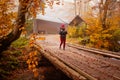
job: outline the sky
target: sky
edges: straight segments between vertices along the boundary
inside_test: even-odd
[[[46,14],[44,15],[39,14],[37,17],[39,19],[47,20],[52,21],[62,22],[60,21],[67,23],[71,22],[71,21],[75,16],[75,11],[74,0],[64,0],[64,1],[64,5],[53,5],[53,9],[50,9],[48,6],[45,10]],[[91,5],[94,5],[94,2],[91,2]],[[59,0],[62,2],[63,0]]]
[[[74,17],[75,10],[74,12],[74,7],[73,3],[69,3],[67,2],[71,2],[74,0],[64,0],[64,5],[58,5],[54,4],[53,7],[53,9],[52,9],[49,7],[46,8],[45,11],[46,14],[44,15],[39,14],[37,17],[39,19],[48,20],[49,21],[60,22],[69,23],[75,16]]]
[[[52,20],[50,21],[62,22],[69,23],[74,17],[74,12],[75,14],[74,9],[74,5],[70,4],[67,4],[63,5],[53,5],[53,9],[50,9],[48,6],[45,10],[45,13],[47,14],[43,15],[40,14],[36,17],[39,19]],[[62,1],[67,2],[74,3],[74,0],[60,0],[62,3]],[[18,0],[15,0],[17,7],[18,5]]]
[[[74,0],[63,0],[69,2],[74,2]]]
[[[50,9],[49,7],[45,9],[46,14],[44,15],[39,14],[37,17],[38,19],[42,19],[54,21],[59,22],[63,22],[67,23],[71,22],[71,21],[75,16],[75,11],[74,0],[60,0],[60,2],[65,1],[62,3],[67,3],[69,4],[59,5],[53,5],[53,9]],[[90,2],[91,6],[94,6],[96,3],[97,2],[100,0],[93,0]],[[17,4],[18,2],[18,0],[14,0],[16,1]],[[73,4],[70,4],[71,3]]]

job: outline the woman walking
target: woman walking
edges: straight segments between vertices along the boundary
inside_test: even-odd
[[[65,50],[66,40],[67,31],[65,29],[65,25],[63,23],[60,28],[60,33],[59,31],[60,37],[60,44],[59,48],[61,49],[62,44],[63,46],[63,50]]]

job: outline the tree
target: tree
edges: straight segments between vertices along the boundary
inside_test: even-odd
[[[0,19],[2,24],[0,24],[0,54],[1,56],[1,52],[7,49],[13,41],[17,40],[20,36],[22,32],[25,28],[23,27],[25,27],[25,23],[27,18],[35,18],[38,12],[39,13],[40,13],[44,15],[45,3],[49,5],[48,6],[52,7],[52,6],[54,2],[53,0],[46,0],[46,2],[43,0],[20,0],[18,1],[19,3],[17,14],[17,16],[13,16],[15,15],[15,11],[11,9],[14,9],[14,0],[1,0],[0,3]],[[57,3],[61,1],[57,0],[56,0],[56,4],[59,4]]]
[[[41,0],[19,0],[19,5],[16,19],[13,19],[16,17],[13,17],[13,13],[15,13],[10,9],[14,7],[13,6],[12,0],[3,0],[1,1],[0,2],[0,19],[2,24],[0,24],[0,30],[1,28],[0,33],[0,54],[1,56],[1,52],[7,49],[11,44],[11,43],[19,38],[21,34],[23,29],[24,29],[26,20],[26,14],[32,15],[30,16],[32,17],[36,17],[37,12],[38,10],[43,12],[41,13],[44,14],[44,2]]]
[[[118,33],[119,33],[120,27],[120,17],[119,19],[120,15],[119,12],[120,6],[119,6],[120,4],[118,0],[100,0],[98,4],[92,7],[94,8],[91,9],[96,10],[98,11],[97,15],[92,15],[91,19],[89,19],[88,24],[90,24],[87,30],[87,33],[90,37],[90,42],[92,45],[93,46],[97,48],[103,48],[114,51],[119,51],[120,49],[120,47],[117,45],[119,45],[117,41],[119,41],[120,40],[119,38],[119,34],[115,34]]]
[[[118,9],[120,8],[119,4],[120,6],[120,4],[118,0],[99,0],[98,4],[94,6],[93,5],[93,10],[96,9],[98,10],[98,15],[96,15],[100,18],[99,19],[101,26],[105,29],[108,25],[107,24],[107,20],[111,17],[115,15],[115,12],[117,12],[118,14],[119,10]]]

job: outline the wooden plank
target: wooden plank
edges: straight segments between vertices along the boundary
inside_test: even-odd
[[[76,66],[70,63],[68,63],[61,59],[57,56],[53,55],[55,57],[61,61],[68,66],[77,72],[81,74],[81,75],[86,77],[87,79],[92,80],[97,80],[97,79],[90,75],[81,70]],[[49,54],[53,51],[46,51],[50,53]],[[52,55],[52,54],[51,53],[51,55]]]
[[[83,47],[76,45],[68,44],[68,46],[79,49],[87,51],[94,53],[103,55],[115,58],[120,59],[120,58],[119,54],[118,56],[116,52],[116,54],[114,53],[108,53],[106,50],[105,52],[103,51],[98,50],[100,51],[96,50],[98,49],[94,50],[96,49],[92,49],[84,47]]]
[[[35,45],[35,48],[42,53],[42,55],[48,59],[52,64],[61,70],[66,74],[68,74],[66,75],[74,80],[86,80],[88,79],[84,77],[77,72],[66,65],[62,62],[56,58],[52,56],[48,53],[41,49],[39,46]]]

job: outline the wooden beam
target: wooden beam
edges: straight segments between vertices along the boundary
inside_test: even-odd
[[[96,80],[98,79],[90,75],[82,70],[78,68],[78,66],[73,65],[75,64],[65,62],[65,61],[57,56],[56,56],[53,54],[50,55],[53,56],[58,59],[58,60],[62,62],[66,65],[73,70],[77,72],[81,75],[87,78],[87,80]],[[52,53],[52,51],[48,51],[47,50],[48,54]]]
[[[86,78],[71,68],[69,67],[58,59],[52,56],[48,53],[41,49],[42,48],[37,45],[34,45],[37,50],[41,53],[42,53],[42,55],[48,59],[52,64],[61,70],[69,77],[74,80],[87,80],[87,78]]]
[[[71,47],[78,49],[79,49],[91,52],[96,54],[100,54],[106,56],[115,58],[120,59],[120,54],[118,53],[113,52],[109,51],[105,51],[93,48],[88,48],[84,46],[80,46],[76,44],[71,44],[67,43],[68,46]]]

